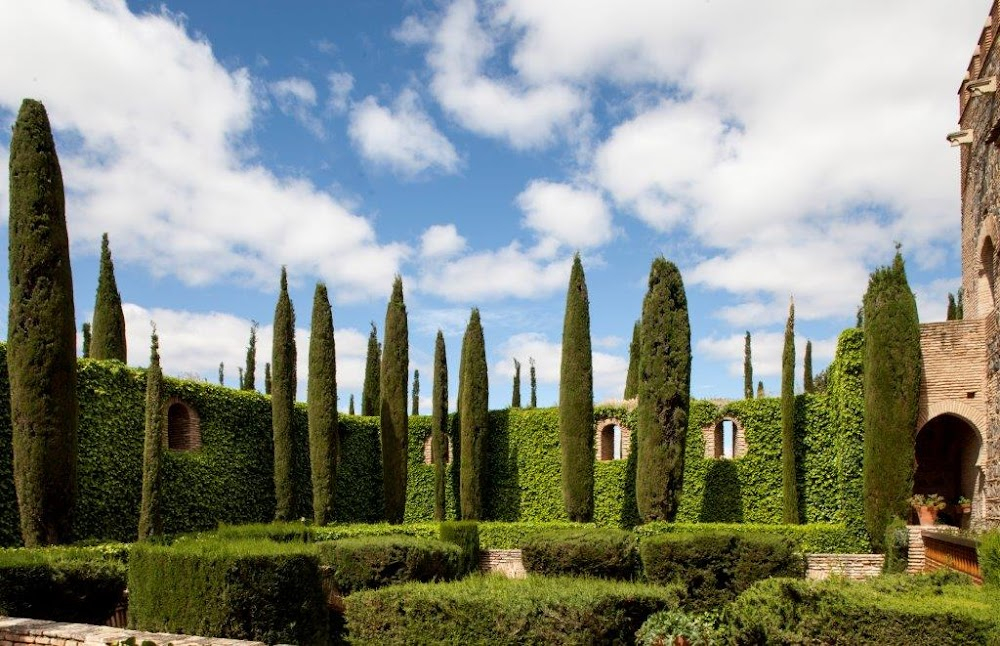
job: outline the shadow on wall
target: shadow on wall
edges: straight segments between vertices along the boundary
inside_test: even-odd
[[[743,522],[742,495],[742,488],[736,464],[732,460],[714,460],[709,463],[705,479],[701,509],[699,516],[700,522]]]

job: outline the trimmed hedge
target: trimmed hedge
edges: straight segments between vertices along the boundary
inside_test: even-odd
[[[865,553],[868,547],[848,528],[835,524],[785,525],[776,525],[757,523],[661,523],[648,523],[634,529],[640,540],[668,533],[678,533],[722,532],[741,534],[770,533],[783,536],[792,541],[800,553]]]
[[[493,576],[472,576],[456,582],[441,584],[412,584],[356,593],[346,598],[346,621],[351,640],[356,643],[402,644],[415,643],[480,644],[535,644],[576,643],[580,644],[633,643],[635,632],[650,614],[678,606],[678,591],[674,588],[607,581],[566,578],[534,578],[514,580]]]
[[[989,598],[990,591],[960,582],[963,577],[954,573],[937,573],[927,576],[892,575],[862,583],[839,580],[812,582],[784,579],[772,579],[758,583],[745,592],[723,612],[724,621],[731,643],[749,644],[808,643],[878,644],[886,646],[927,646],[943,644],[1000,644],[1000,619],[994,599]]]
[[[318,547],[321,563],[332,567],[334,584],[341,594],[349,594],[359,590],[379,588],[389,585],[414,581],[423,582],[453,580],[458,574],[463,554],[458,546],[438,540],[398,535],[390,536],[355,538],[319,543]]]
[[[459,565],[459,573],[464,574],[476,571],[479,565],[480,539],[478,524],[474,521],[445,521],[440,524],[439,531],[441,540],[458,546],[461,552],[461,557]]]
[[[742,534],[701,532],[697,533],[670,533],[643,539],[639,548],[644,573],[647,580],[658,583],[681,583],[687,593],[683,603],[687,610],[706,611],[731,600],[756,581],[771,577],[804,577],[805,565],[803,557],[795,551],[794,542],[788,538],[772,534]]]
[[[274,522],[266,524],[232,525],[220,525],[217,531],[207,535],[208,539],[214,536],[227,540],[254,539],[266,539],[279,542],[315,542],[332,541],[350,538],[404,535],[425,538],[438,538],[438,523],[417,523],[402,525],[391,525],[387,522],[371,523],[337,524],[319,527],[299,522]]]
[[[315,546],[262,540],[227,541],[181,539],[172,546],[136,545],[131,553],[128,577],[129,601],[129,628],[154,632],[170,632],[279,643],[325,644],[329,637],[329,619]]]
[[[505,522],[490,521],[478,523],[480,542],[482,549],[520,549],[532,537],[540,533],[555,530],[568,529],[593,528],[597,525],[573,523],[568,521],[542,522]]]
[[[582,528],[576,529],[551,530],[537,534],[527,539],[522,547],[522,556],[525,569],[530,573],[548,576],[582,576],[629,581],[635,578],[638,568],[637,542],[633,533],[611,528]]]
[[[1000,587],[1000,531],[992,531],[980,536],[977,547],[978,559],[982,574],[984,584],[994,587]]]

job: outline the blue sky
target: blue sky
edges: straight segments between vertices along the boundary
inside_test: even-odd
[[[894,241],[901,241],[923,321],[940,320],[960,278],[958,155],[943,139],[957,121],[957,90],[989,6],[982,0],[848,0],[837,2],[698,0],[357,2],[40,0],[0,4],[0,152],[7,157],[10,127],[23,97],[42,99],[53,123],[65,179],[78,321],[90,320],[101,232],[108,231],[129,327],[130,365],[146,363],[150,320],[157,322],[166,372],[215,381],[220,360],[234,385],[253,319],[262,323],[258,376],[268,355],[280,265],[288,266],[299,331],[300,397],[304,397],[310,308],[315,281],[326,280],[333,300],[341,406],[360,393],[369,320],[381,329],[393,274],[402,274],[409,314],[411,366],[422,372],[422,410],[428,410],[434,333],[444,329],[454,391],[461,337],[471,306],[482,310],[490,370],[492,407],[509,405],[514,356],[522,361],[525,399],[529,356],[537,363],[539,405],[556,404],[564,297],[573,252],[581,252],[590,292],[596,400],[621,397],[633,321],[639,316],[650,262],[660,253],[682,268],[689,299],[694,353],[692,394],[697,397],[741,397],[743,332],[752,331],[755,376],[771,394],[778,391],[782,330],[790,296],[796,299],[798,361],[811,338],[816,372],[830,361],[838,331],[852,325],[870,270],[892,259]],[[6,217],[7,177],[0,184],[0,207]]]

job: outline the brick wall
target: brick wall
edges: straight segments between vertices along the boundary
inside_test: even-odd
[[[923,363],[920,397],[921,410],[926,410],[933,404],[948,401],[959,401],[973,407],[983,415],[986,410],[986,322],[981,319],[920,324],[920,340]]]
[[[808,579],[822,580],[834,575],[854,580],[860,580],[880,575],[884,564],[884,555],[880,554],[807,554],[806,559],[807,566],[806,575]]]
[[[267,646],[260,642],[159,633],[149,633],[102,626],[7,617],[0,617],[0,646],[30,645],[73,646],[115,645],[134,637],[134,644],[165,646],[169,644],[191,646],[195,645],[214,646]]]
[[[522,559],[522,553],[520,549],[514,549],[510,550],[483,550],[480,554],[480,571],[484,573],[498,573],[510,578],[524,578],[526,574]]]

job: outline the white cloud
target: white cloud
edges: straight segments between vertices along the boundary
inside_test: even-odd
[[[477,251],[455,259],[425,266],[419,282],[421,290],[454,302],[496,300],[510,297],[523,298],[541,298],[566,287],[572,258],[563,258],[552,260],[536,258],[530,250],[524,250],[519,242],[515,241],[507,246],[496,250]]]
[[[227,71],[215,58],[208,42],[192,38],[178,19],[168,14],[133,15],[122,0],[103,0],[98,3],[47,0],[39,2],[0,4],[0,109],[15,111],[24,95],[43,100],[57,134],[74,239],[92,246],[104,231],[110,231],[117,259],[145,266],[156,275],[172,274],[193,285],[237,279],[270,286],[283,263],[293,275],[322,276],[340,298],[359,298],[384,291],[408,250],[403,245],[379,243],[370,222],[306,180],[280,177],[255,162],[248,141],[257,107],[247,70]],[[7,184],[5,165],[0,172],[0,183]]]
[[[450,257],[464,250],[466,246],[466,240],[458,233],[455,224],[433,225],[424,231],[421,237],[420,255],[426,258],[445,258]]]
[[[579,249],[597,246],[608,242],[613,234],[611,225],[612,216],[599,192],[593,190],[541,180],[533,180],[515,200],[525,215],[524,224],[543,238],[550,238],[569,247]]]
[[[413,177],[429,170],[439,170],[446,173],[455,173],[459,164],[459,157],[451,142],[435,128],[433,123],[420,104],[418,95],[412,90],[406,89],[397,98],[392,108],[382,107],[373,96],[369,96],[351,109],[349,134],[353,143],[363,157],[374,164],[385,166],[407,177]]]
[[[918,310],[918,319],[922,323],[945,321],[947,313],[948,293],[957,294],[957,290],[961,285],[961,277],[957,277],[937,279],[930,282],[913,285],[913,290]]]
[[[771,332],[751,331],[751,353],[754,381],[762,380],[780,378],[782,369],[782,357],[784,345],[784,332]],[[730,376],[743,376],[744,356],[744,333],[722,337],[705,337],[696,342],[696,352],[704,355],[725,365]],[[812,358],[814,374],[824,369],[833,359],[836,349],[837,337],[825,339],[812,340]],[[797,334],[795,340],[796,359],[795,364],[796,383],[801,385],[804,355],[807,339]],[[768,392],[774,392],[773,386]]]
[[[351,74],[344,72],[332,72],[327,76],[330,92],[330,96],[328,102],[328,106],[336,113],[341,114],[347,111],[351,91],[353,90],[354,84],[354,79]]]
[[[322,124],[312,113],[317,103],[317,93],[312,83],[306,79],[299,77],[289,77],[270,83],[268,87],[278,104],[280,110],[285,114],[292,117],[318,138],[324,138],[325,134]]]

